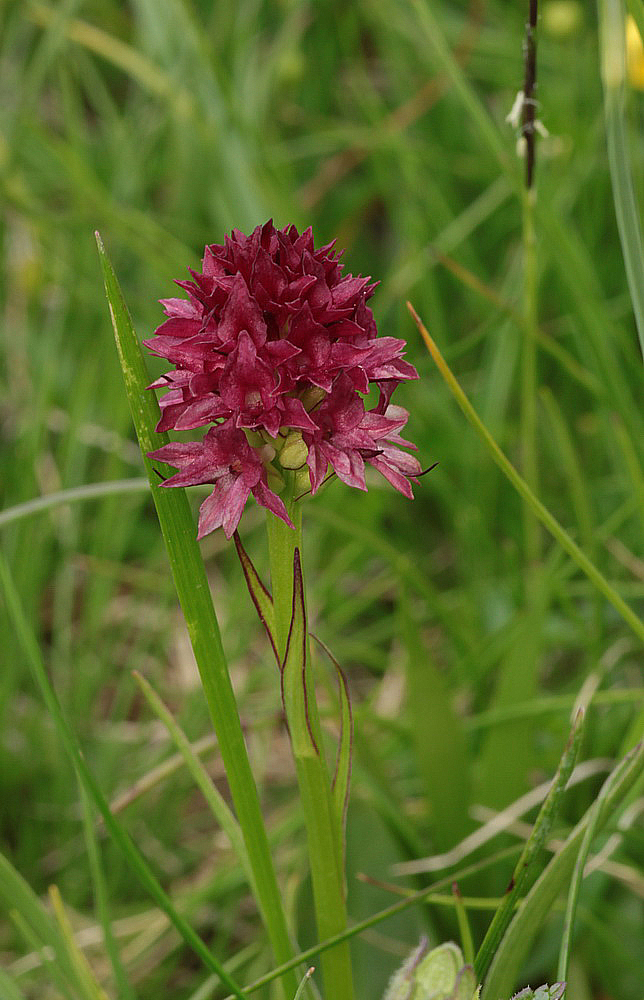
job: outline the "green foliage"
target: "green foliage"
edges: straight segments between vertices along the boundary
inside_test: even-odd
[[[524,477],[525,374],[520,178],[513,131],[504,120],[521,85],[524,8],[506,3],[268,0],[85,0],[84,4],[8,1],[0,11],[0,151],[3,351],[0,543],[28,626],[87,767],[175,908],[239,985],[264,979],[275,964],[242,868],[235,863],[172,740],[141,697],[131,669],[144,673],[193,747],[211,731],[136,444],[102,291],[93,233],[103,233],[141,338],[162,318],[157,302],[198,258],[205,243],[266,220],[312,226],[320,242],[337,237],[349,269],[381,280],[373,305],[382,334],[405,337],[422,379],[399,393],[424,465],[439,460],[410,503],[375,481],[365,496],[335,483],[304,510],[310,628],[329,646],[348,677],[356,731],[348,825],[347,909],[358,920],[383,908],[394,864],[428,857],[426,872],[396,880],[404,893],[441,880],[429,897],[402,899],[410,922],[380,922],[352,938],[358,1000],[375,996],[422,931],[437,945],[459,933],[448,887],[458,880],[478,949],[515,864],[503,851],[527,833],[537,802],[507,818],[492,840],[457,842],[533,785],[554,775],[575,705],[588,709],[580,760],[600,762],[572,778],[555,827],[535,863],[535,882],[504,939],[505,956],[541,926],[503,995],[556,978],[567,893],[580,851],[613,851],[590,876],[574,881],[574,921],[568,941],[570,978],[584,995],[640,1000],[644,971],[637,791],[613,807],[591,845],[584,842],[588,813],[600,790],[602,759],[620,759],[642,736],[641,645],[609,594],[638,614],[644,597],[641,360],[628,283],[641,267],[631,200],[640,200],[639,93],[603,93],[595,12],[578,3],[567,25],[556,27],[545,0],[539,36],[539,114],[551,135],[539,142],[535,209],[537,322],[532,390],[537,497],[610,587],[600,592],[571,554],[539,529],[539,559],[527,560],[522,500],[471,431],[420,341],[403,303],[410,298],[494,440]],[[90,988],[45,894],[53,882],[94,979],[109,996],[183,1000],[217,995],[218,981],[182,942],[81,795],[58,728],[46,712],[15,629],[0,607],[4,657],[0,680],[0,836],[3,854],[0,994],[30,1000],[85,995]],[[313,946],[304,840],[281,718],[279,675],[232,548],[213,536],[202,547],[294,946]],[[337,695],[335,668],[315,663],[322,731],[330,760],[344,703]],[[259,511],[246,513],[239,534],[262,578],[268,578]],[[209,775],[226,799],[219,748],[200,750]]]

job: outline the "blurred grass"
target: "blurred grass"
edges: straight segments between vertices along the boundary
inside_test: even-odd
[[[519,463],[521,212],[513,130],[503,122],[522,80],[523,8],[496,0],[449,3],[228,0],[89,0],[46,4],[8,0],[0,9],[0,151],[3,353],[0,479],[3,508],[63,489],[141,475],[92,237],[98,227],[107,241],[140,337],[159,324],[158,300],[232,226],[247,230],[268,218],[313,227],[320,244],[337,236],[350,269],[382,280],[373,302],[381,333],[406,338],[422,379],[399,393],[424,464],[439,461],[410,504],[378,482],[363,496],[336,483],[305,513],[312,625],[348,672],[358,727],[349,825],[349,910],[357,919],[382,904],[383,892],[355,883],[357,869],[387,881],[391,863],[448,849],[475,825],[466,803],[500,807],[555,769],[578,691],[600,694],[589,710],[584,757],[617,756],[642,733],[642,654],[615,612],[547,541],[535,575],[539,609],[526,607],[521,502],[484,453],[434,371],[403,305],[411,298],[486,424],[511,460]],[[644,606],[641,361],[615,218],[604,132],[596,13],[576,3],[568,33],[552,33],[556,1],[544,2],[539,45],[539,113],[551,135],[539,143],[537,229],[539,272],[537,443],[541,499],[635,610]],[[192,741],[210,729],[176,604],[152,505],[146,493],[128,493],[45,510],[1,527],[0,542],[62,704],[106,796],[124,792],[173,753],[166,733],[146,710],[129,671],[146,675]],[[7,860],[41,898],[55,882],[97,979],[116,995],[99,926],[107,908],[123,966],[137,998],[188,998],[208,980],[135,884],[109,840],[99,839],[105,898],[95,907],[86,823],[75,780],[5,619],[0,679],[0,835]],[[241,877],[188,775],[181,768],[128,805],[124,821],[164,886],[219,958],[243,955],[233,974],[243,984],[266,972],[269,958]],[[278,681],[231,548],[212,537],[203,545],[288,909],[303,946],[311,944],[302,836],[280,716]],[[570,964],[591,995],[640,1000],[644,964],[634,946],[617,960],[616,942],[642,939],[641,889],[597,872],[582,886]],[[354,944],[361,996],[375,997],[421,930],[446,938],[458,932],[444,908],[426,907]],[[0,932],[0,956],[20,997],[57,997],[47,970],[9,921]],[[419,698],[434,692],[426,722],[446,704],[452,763],[464,758],[467,774],[452,775],[426,737]],[[545,982],[555,971],[562,914],[556,914],[524,974]],[[630,91],[625,121],[640,199],[642,95]],[[243,540],[265,576],[266,560],[257,511],[246,513]],[[510,869],[502,866],[463,885],[473,895],[503,891]],[[572,791],[563,820],[572,826],[595,797],[598,780]],[[635,819],[624,835],[619,861],[635,870],[643,841]],[[521,670],[534,646],[536,687],[525,690]],[[226,789],[216,754],[207,761],[212,778]],[[472,917],[477,944],[489,918]]]

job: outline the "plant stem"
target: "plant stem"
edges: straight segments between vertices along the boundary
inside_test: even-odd
[[[522,194],[523,299],[523,337],[521,371],[521,403],[520,424],[521,456],[524,477],[534,493],[539,494],[536,423],[538,311],[537,300],[537,250],[535,228],[535,213],[536,191],[534,187],[536,122],[536,87],[537,67],[536,56],[537,0],[529,0],[529,12],[524,43],[525,65],[521,127],[525,158],[524,186]],[[528,570],[527,580],[529,593],[533,591],[535,573],[540,556],[541,542],[541,526],[527,506],[523,508],[525,551]]]
[[[537,258],[534,220],[535,188],[525,188],[522,199],[523,276],[523,311],[524,315],[521,375],[521,405],[520,428],[522,465],[524,478],[534,493],[538,494],[539,481],[536,436],[537,366],[536,347],[538,330],[537,313]],[[529,580],[533,577],[540,557],[541,547],[541,530],[538,521],[528,506],[523,508],[525,548]]]
[[[321,941],[342,933],[347,927],[343,864],[343,847],[338,835],[339,829],[324,752],[313,681],[307,666],[310,662],[310,653],[303,602],[301,624],[304,629],[302,663],[297,665],[298,682],[303,683],[303,715],[296,710],[302,700],[289,697],[285,689],[284,700],[307,834],[309,859],[318,934]],[[283,669],[290,629],[294,629],[297,610],[294,598],[294,559],[296,547],[301,554],[301,507],[295,502],[292,490],[289,497],[282,495],[295,530],[269,512],[267,516],[269,551],[277,646]],[[326,996],[331,1000],[352,1000],[354,994],[349,944],[344,941],[322,954],[321,961]]]

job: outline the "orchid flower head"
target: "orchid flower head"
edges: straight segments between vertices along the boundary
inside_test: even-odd
[[[200,271],[190,271],[190,280],[176,282],[189,297],[162,300],[167,318],[145,343],[152,353],[169,361],[174,367],[149,387],[167,390],[160,402],[162,414],[157,431],[207,429],[201,441],[168,444],[149,454],[179,470],[161,485],[168,487],[210,483],[214,489],[200,508],[199,538],[221,526],[229,539],[234,534],[249,495],[291,526],[284,502],[278,496],[286,476],[296,474],[303,493],[316,493],[331,471],[350,486],[366,490],[365,464],[375,468],[398,490],[410,499],[421,468],[417,459],[402,448],[415,448],[399,434],[409,418],[407,411],[389,402],[399,383],[419,377],[414,367],[404,359],[405,341],[379,336],[368,302],[377,285],[368,278],[345,273],[333,243],[316,249],[310,228],[301,233],[293,225],[277,230],[270,219],[247,236],[235,229],[222,243],[206,246]],[[365,399],[374,385],[380,390],[377,406],[366,410]]]

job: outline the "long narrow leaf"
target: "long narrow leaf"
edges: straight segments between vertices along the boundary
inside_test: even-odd
[[[76,943],[72,927],[64,907],[58,886],[51,886],[49,890],[49,896],[52,908],[63,937],[70,961],[76,970],[79,980],[82,984],[84,992],[88,1000],[109,1000],[105,991],[96,980],[92,970],[85,956]]]
[[[31,925],[21,912],[13,908],[9,913],[9,917],[27,944],[32,957],[38,956],[40,966],[50,975],[51,983],[55,983],[68,1000],[85,1000],[82,983],[70,984],[62,974],[57,961],[61,953],[61,948],[55,950],[49,946],[41,943]],[[66,955],[66,950],[63,945],[62,952]]]
[[[155,433],[160,410],[152,392],[145,390],[150,382],[142,352],[117,280],[98,233],[97,241],[117,347],[132,415],[167,551],[175,585],[187,627],[227,776],[235,809],[243,834],[258,893],[258,902],[277,962],[286,962],[293,953],[256,787],[251,768],[204,565],[196,538],[194,523],[184,489],[160,489],[153,464],[147,454],[167,442],[167,436]],[[297,988],[297,978],[292,976],[283,984],[286,995],[292,995]]]
[[[313,683],[308,674],[308,639],[304,589],[299,549],[296,545],[293,555],[292,609],[282,672],[282,694],[296,768],[307,832],[308,848],[318,933],[323,940],[343,931],[347,923],[344,884],[342,826],[336,811],[322,746],[316,738],[319,728]],[[353,983],[349,948],[345,943],[324,955],[322,962],[323,976],[327,993],[346,1000],[353,999]]]
[[[77,503],[92,499],[121,494],[146,492],[149,488],[149,480],[137,477],[129,479],[90,484],[50,493],[10,507],[0,512],[0,528],[15,521],[40,512],[49,510],[57,506],[69,503]]]
[[[205,767],[194,752],[187,737],[161,699],[147,680],[137,671],[133,671],[134,678],[150,706],[166,727],[175,745],[185,761],[187,768],[203,795],[213,815],[228,837],[233,849],[249,878],[251,884],[254,888],[254,877],[249,865],[247,854],[240,827],[230,808],[214,785]]]
[[[135,1000],[135,992],[123,966],[112,926],[112,919],[108,902],[108,892],[105,879],[92,806],[88,795],[82,783],[78,781],[83,811],[83,826],[86,849],[93,883],[96,906],[103,933],[104,944],[111,965],[119,1000]]]
[[[340,730],[335,771],[332,783],[332,792],[335,809],[341,825],[341,835],[343,839],[348,805],[352,762],[353,738],[353,718],[347,677],[327,645],[318,637],[310,634],[324,651],[334,666],[337,675],[340,706]]]
[[[555,900],[569,879],[581,846],[589,820],[587,814],[570,833],[563,847],[551,860],[530,890],[504,936],[494,958],[484,985],[481,1000],[493,1000],[510,995],[516,982],[522,962],[529,951],[536,933],[550,912]],[[606,780],[601,792],[602,806],[597,822],[598,831],[614,815],[625,797],[644,773],[644,741],[624,758]]]
[[[309,688],[307,654],[307,624],[300,558],[298,548],[294,554],[293,609],[281,677],[283,703],[288,722],[293,753],[296,758],[319,756],[320,750],[314,736],[309,713]]]
[[[61,931],[36,894],[22,876],[5,856],[0,853],[0,902],[3,910],[19,915],[19,920],[14,921],[30,938],[30,942],[39,951],[45,948],[49,949],[52,977],[69,997],[83,988],[78,979],[77,972],[70,960]]]
[[[584,876],[584,869],[597,828],[603,800],[610,786],[606,782],[604,788],[591,807],[583,840],[577,856],[569,890],[564,921],[564,926],[560,948],[557,978],[563,981],[567,979],[567,972],[575,917],[581,884]]]
[[[583,731],[583,714],[579,711],[550,790],[542,805],[534,825],[533,831],[522,852],[514,871],[503,902],[499,908],[487,932],[477,955],[475,965],[478,981],[483,979],[506,929],[511,921],[515,906],[521,895],[534,863],[549,834],[558,813],[561,800],[567,784],[574,767],[579,750]]]

